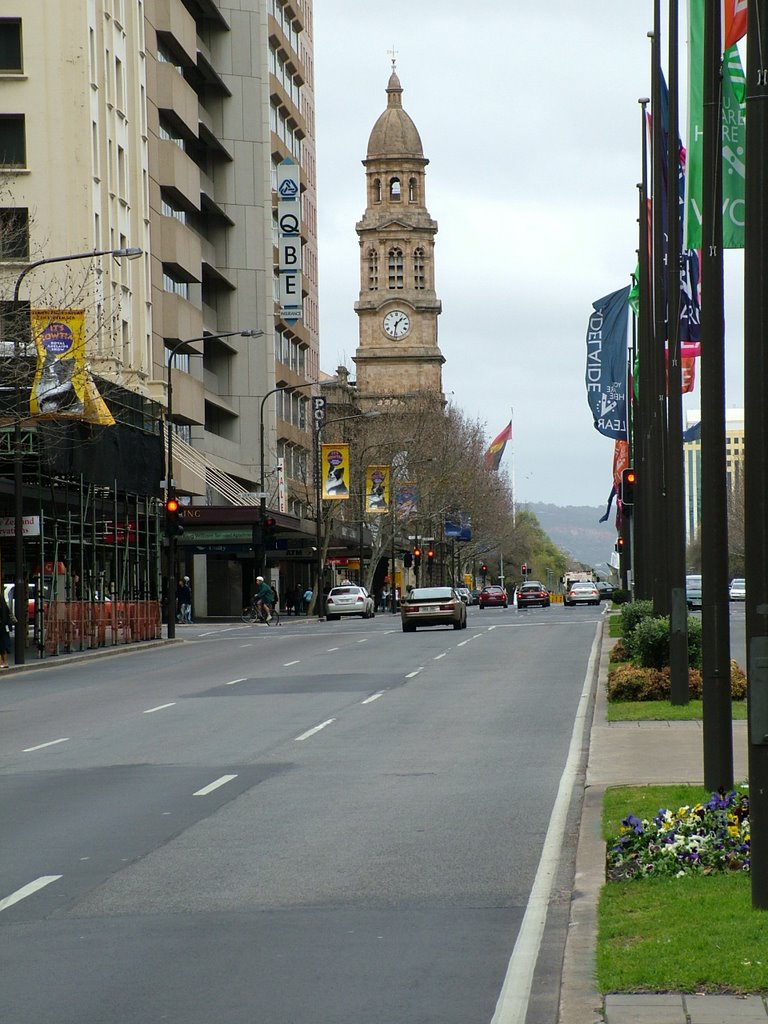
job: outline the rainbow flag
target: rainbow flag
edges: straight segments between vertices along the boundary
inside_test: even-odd
[[[492,442],[485,455],[485,468],[489,471],[498,471],[501,460],[506,444],[512,437],[512,421],[510,420],[509,424],[504,428]]]

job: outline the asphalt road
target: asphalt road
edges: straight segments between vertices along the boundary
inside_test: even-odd
[[[0,681],[0,965],[0,1019],[6,1024],[217,1024],[483,1024],[492,1020],[530,897],[567,756],[602,608],[470,611],[467,631],[432,629],[403,635],[397,616],[329,623],[179,628],[184,643],[84,663],[57,665]],[[571,799],[547,924],[531,989],[527,1023],[554,1022],[580,797]]]

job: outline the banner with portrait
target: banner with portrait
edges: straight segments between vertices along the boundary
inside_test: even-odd
[[[322,495],[322,500],[345,500],[349,498],[349,445],[345,443],[339,444],[325,444],[321,445],[322,451],[321,465]]]
[[[390,466],[374,465],[366,467],[365,480],[365,512],[370,513],[385,513],[389,511],[390,501],[390,478],[391,470]]]
[[[30,394],[30,412],[37,416],[82,418],[85,410],[85,314],[83,309],[31,309],[30,314],[31,328],[37,356],[36,372]]]
[[[404,482],[395,485],[395,507],[396,515],[401,519],[408,519],[417,514],[418,510],[418,490],[416,482]]]

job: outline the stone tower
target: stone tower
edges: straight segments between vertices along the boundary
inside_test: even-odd
[[[445,360],[438,346],[437,318],[442,308],[434,284],[434,240],[438,227],[425,206],[425,170],[428,160],[424,157],[421,139],[413,122],[402,106],[402,88],[394,69],[387,85],[387,107],[375,123],[369,139],[366,158],[367,204],[363,218],[356,224],[360,248],[360,295],[355,307],[359,320],[359,344],[355,357],[358,395],[363,407],[402,402],[409,397],[429,395],[443,403],[441,367]]]

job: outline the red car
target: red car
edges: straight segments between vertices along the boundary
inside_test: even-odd
[[[546,588],[538,581],[529,581],[518,586],[516,593],[516,599],[518,608],[526,607],[531,605],[545,607],[550,607],[550,595]]]
[[[508,596],[506,590],[500,586],[486,586],[481,591],[479,597],[479,608],[482,610],[487,607],[501,606],[506,609],[508,606]]]

